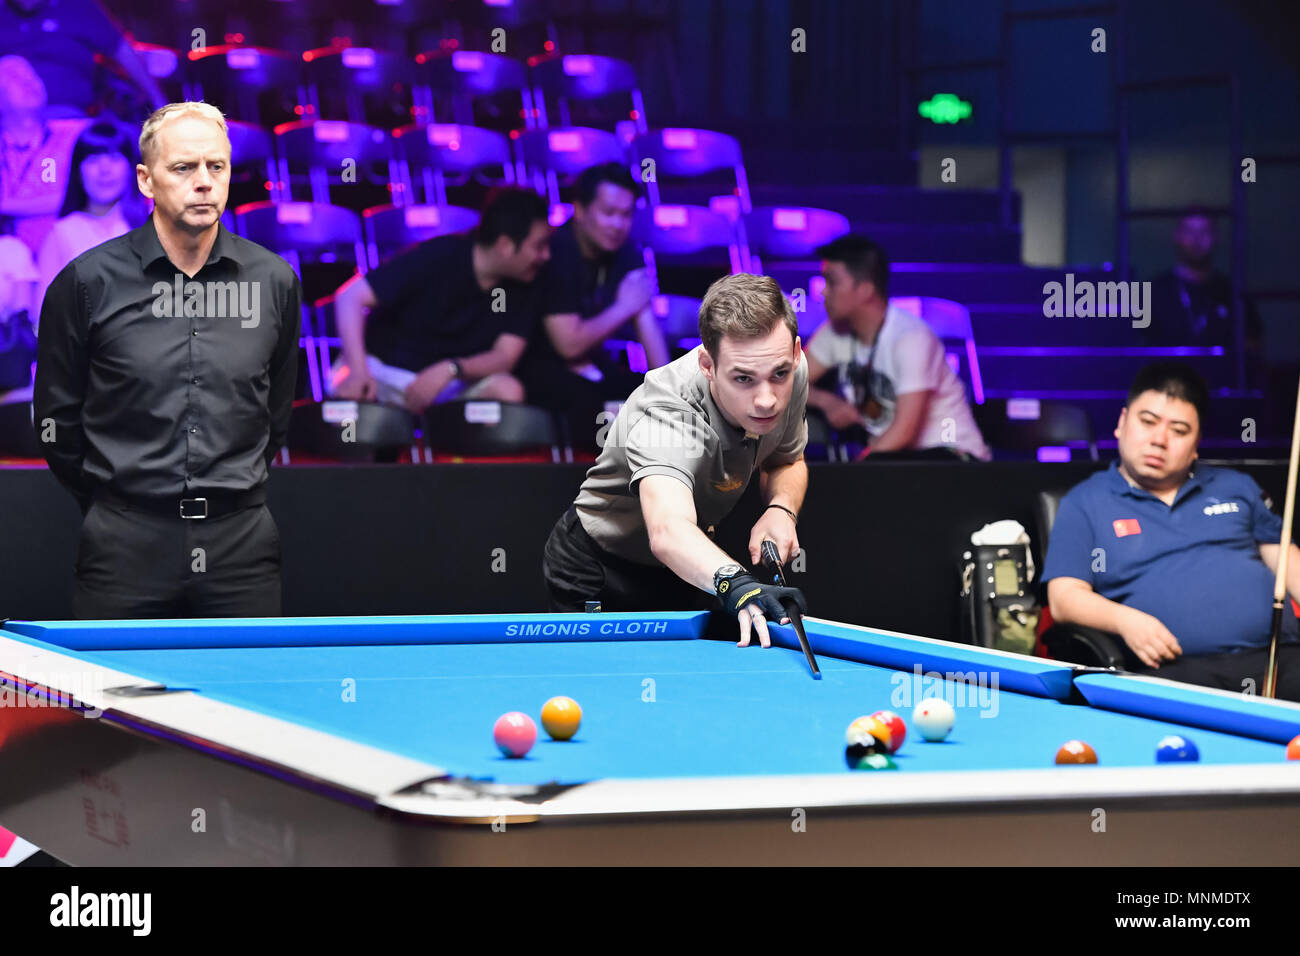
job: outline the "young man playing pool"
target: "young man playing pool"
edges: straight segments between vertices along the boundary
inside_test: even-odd
[[[749,538],[749,560],[757,565],[764,540],[775,543],[782,564],[798,551],[796,520],[807,487],[805,410],[809,380],[792,307],[772,278],[739,273],[714,282],[701,303],[699,324],[702,346],[648,375],[619,413],[571,508],[557,522],[545,546],[543,568],[554,611],[582,611],[587,600],[598,600],[606,611],[674,610],[705,606],[705,594],[717,594],[724,608],[739,619],[741,647],[757,632],[762,646],[770,646],[766,619],[786,621],[781,600],[794,600],[803,612],[807,605],[800,590],[761,583],[710,540],[713,532],[738,501],[756,470],[765,507]]]

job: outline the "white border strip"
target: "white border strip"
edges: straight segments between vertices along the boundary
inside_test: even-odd
[[[374,800],[427,778],[445,775],[443,768],[406,757],[188,691],[136,697],[104,693],[90,688],[157,687],[157,682],[0,636],[0,669],[21,678],[34,674],[54,690],[73,696],[90,706],[157,725],[162,730],[195,738],[284,769],[294,775],[313,778]],[[77,681],[74,675],[83,675],[91,680]]]

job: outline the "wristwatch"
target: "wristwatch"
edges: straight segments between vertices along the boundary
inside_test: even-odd
[[[459,380],[462,375],[462,368],[459,362],[455,359],[448,359],[449,362],[452,368],[452,380]]]
[[[731,579],[746,572],[740,564],[728,564],[720,567],[715,571],[713,579],[715,593],[720,595],[725,594],[730,586]]]

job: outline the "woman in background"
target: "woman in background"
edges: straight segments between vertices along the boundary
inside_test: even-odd
[[[36,293],[36,322],[39,316],[46,288],[66,265],[84,252],[141,224],[149,213],[135,187],[136,146],[132,138],[112,121],[99,121],[86,128],[76,141],[69,168],[71,172],[60,216],[41,246],[37,263],[40,278]]]

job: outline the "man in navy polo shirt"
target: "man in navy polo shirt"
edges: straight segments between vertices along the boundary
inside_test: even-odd
[[[1280,550],[1281,519],[1270,510],[1271,503],[1251,477],[1233,470],[1196,464],[1197,443],[1208,402],[1207,386],[1193,369],[1178,363],[1154,363],[1138,373],[1116,428],[1120,461],[1078,484],[1062,499],[1052,531],[1044,572],[1053,619],[1118,633],[1145,667],[1141,673],[1236,691],[1262,685],[1268,654],[1273,586]],[[1300,701],[1300,645],[1295,614],[1287,602],[1279,648],[1277,697]],[[1288,561],[1288,592],[1300,595],[1300,551],[1293,543]]]

